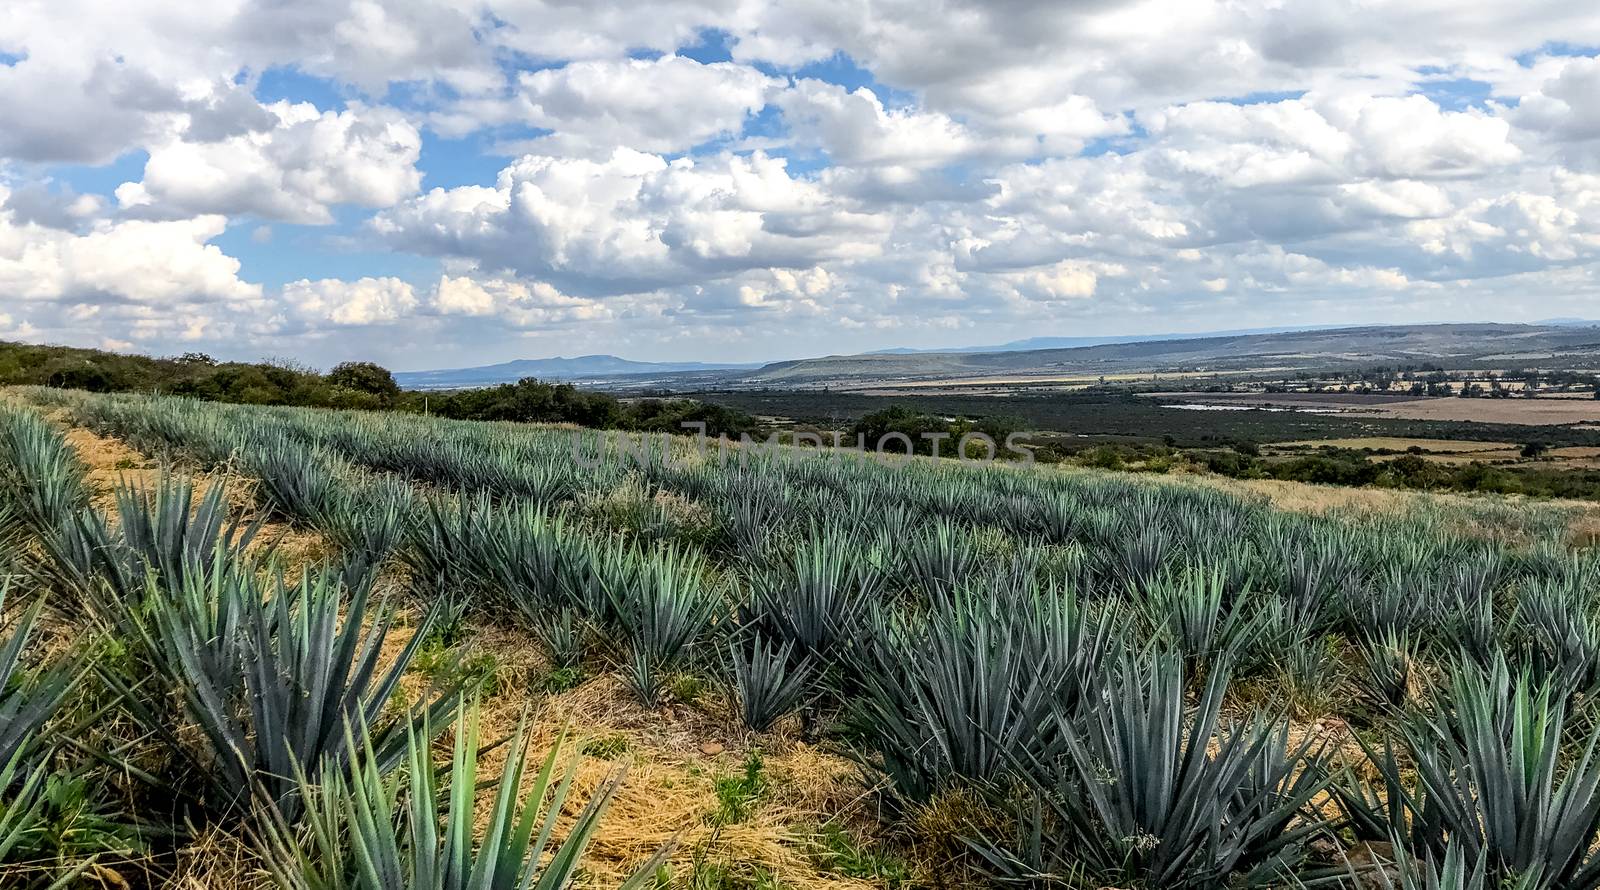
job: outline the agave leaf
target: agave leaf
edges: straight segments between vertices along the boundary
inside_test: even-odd
[[[571,887],[583,853],[622,780],[621,769],[611,774],[587,802],[566,835],[547,856],[560,816],[577,774],[577,760],[557,771],[567,733],[563,729],[525,796],[519,791],[527,764],[526,715],[518,722],[504,771],[494,783],[489,818],[481,834],[474,831],[479,756],[477,706],[473,705],[459,714],[443,797],[427,741],[434,735],[426,721],[408,735],[404,779],[384,772],[371,744],[357,741],[358,730],[349,729],[347,747],[360,751],[350,772],[326,765],[316,786],[298,773],[311,831],[296,830],[280,818],[268,823],[267,838],[268,869],[277,883],[289,890],[518,890]],[[670,848],[664,848],[621,885],[635,888],[651,876]]]

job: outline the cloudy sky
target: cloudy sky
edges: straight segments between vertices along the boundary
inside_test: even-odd
[[[160,353],[200,350],[231,358],[289,357],[319,365],[366,357],[402,370],[603,351],[643,359],[759,360],[890,347],[980,344],[1041,335],[1162,332],[1295,324],[1600,317],[1600,15],[1593,2],[1077,0],[661,0],[6,0],[0,23],[0,337]]]

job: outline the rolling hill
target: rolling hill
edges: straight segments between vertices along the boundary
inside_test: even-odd
[[[1319,368],[1380,364],[1436,364],[1460,367],[1504,364],[1573,365],[1593,366],[1600,361],[1600,327],[1476,323],[1363,327],[1212,336],[1046,349],[975,352],[910,353],[833,356],[773,363],[749,372],[728,375],[727,382],[735,385],[805,387],[998,376],[1041,377],[1185,370],[1238,372],[1267,368]]]

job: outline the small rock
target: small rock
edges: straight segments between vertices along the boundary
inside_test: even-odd
[[[724,745],[715,741],[711,741],[705,743],[700,746],[701,753],[709,756],[722,753],[725,749]]]

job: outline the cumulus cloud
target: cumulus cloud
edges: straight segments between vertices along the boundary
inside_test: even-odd
[[[368,325],[392,322],[407,316],[416,308],[418,301],[411,284],[399,279],[390,277],[377,278],[366,277],[353,281],[334,279],[307,280],[303,279],[286,284],[282,290],[282,297],[299,315],[310,320],[330,322],[337,325]]]
[[[487,317],[494,317],[516,328],[534,328],[552,325],[602,320],[610,317],[612,313],[602,302],[569,297],[547,283],[491,278],[480,280],[467,276],[445,276],[439,278],[432,300],[433,309],[442,314]]]
[[[1546,193],[1516,192],[1475,201],[1444,218],[1411,223],[1406,231],[1424,253],[1435,277],[1468,278],[1528,271],[1600,259],[1600,191],[1596,177],[1559,176]]]
[[[946,115],[906,109],[888,110],[872,91],[863,87],[850,92],[840,86],[812,79],[802,79],[777,99],[795,139],[801,144],[819,146],[833,161],[847,165],[879,165],[916,166],[946,162],[976,150],[979,144],[959,125]]]
[[[207,242],[224,232],[226,219],[215,215],[168,221],[96,221],[80,234],[18,219],[10,205],[11,192],[0,186],[0,297],[6,300],[105,303],[127,302],[165,307],[201,302],[247,301],[260,297],[260,287],[239,280],[240,263]]]
[[[488,271],[506,270],[549,281],[569,293],[594,295],[645,291],[752,268],[813,266],[823,260],[875,255],[885,223],[878,216],[846,208],[816,184],[789,176],[784,161],[761,154],[667,161],[659,156],[619,148],[606,161],[529,155],[501,171],[494,188],[437,189],[376,217],[374,230],[395,247],[420,253],[468,259]]]
[[[1522,153],[1509,139],[1508,122],[1480,111],[1448,112],[1424,96],[1389,97],[1361,95],[1338,95],[1242,105],[1222,102],[1194,103],[1152,113],[1142,119],[1158,141],[1153,146],[1175,169],[1219,179],[1234,187],[1350,180],[1357,177],[1414,178],[1461,176],[1515,163]]]
[[[1550,73],[1536,91],[1522,96],[1508,115],[1517,125],[1559,144],[1558,152],[1571,166],[1600,171],[1600,105],[1594,98],[1600,94],[1600,57],[1580,57],[1548,61],[1543,67]]]
[[[718,138],[738,135],[747,117],[762,109],[780,82],[748,66],[726,63],[707,64],[670,54],[654,60],[635,59],[579,61],[564,66],[520,74],[511,97],[468,100],[435,117],[436,124],[446,133],[461,134],[482,126],[515,123],[552,131],[546,135],[522,144],[530,152],[606,156],[619,145],[656,154],[681,151]]]
[[[422,141],[418,130],[393,110],[355,106],[346,112],[320,111],[312,104],[280,102],[267,106],[273,126],[202,143],[178,137],[151,147],[142,182],[121,185],[115,194],[122,207],[151,207],[162,212],[248,214],[297,223],[331,223],[331,207],[340,203],[386,208],[417,192],[422,177],[416,166]]]

